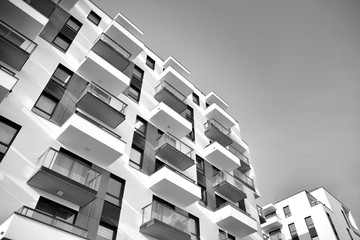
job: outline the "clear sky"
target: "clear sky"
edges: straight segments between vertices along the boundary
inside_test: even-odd
[[[120,11],[145,32],[142,40],[147,46],[164,59],[172,55],[191,71],[190,81],[206,94],[211,91],[218,93],[230,106],[228,112],[239,120],[243,139],[249,143],[252,155],[251,161],[256,171],[257,183],[261,193],[260,205],[278,201],[294,193],[307,189],[323,186],[350,208],[356,221],[360,225],[360,48],[360,1],[355,0],[169,0],[93,0],[113,17]]]

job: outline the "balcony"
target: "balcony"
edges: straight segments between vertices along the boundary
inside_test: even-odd
[[[277,228],[281,228],[282,227],[282,223],[281,219],[277,216],[276,212],[266,215],[265,216],[266,222],[262,224],[261,225],[262,230],[265,232],[269,232]]]
[[[23,0],[8,0],[6,1],[0,1],[0,12],[1,20],[3,21],[19,32],[27,38],[33,40],[37,37],[47,23],[49,18],[46,17],[33,7],[31,6]],[[30,2],[34,2],[37,0],[33,0]],[[41,3],[42,6],[46,3]]]
[[[196,182],[192,179],[183,174],[176,170],[164,164],[161,168],[156,170],[150,177],[150,188],[155,194],[168,201],[180,207],[186,207],[197,201],[201,198],[201,191],[200,187],[196,185]]]
[[[188,96],[193,92],[193,87],[189,82],[189,81],[176,71],[170,66],[169,66],[161,73],[159,77],[159,81],[161,82],[165,81],[174,88],[178,92],[186,98]]]
[[[0,227],[0,231],[2,234],[1,239],[9,239],[26,240],[30,238],[34,238],[38,240],[48,240],[50,235],[52,239],[83,240],[87,238],[87,230],[76,226],[67,222],[53,217],[47,214],[31,208],[24,206],[8,218]]]
[[[230,174],[224,171],[220,171],[215,175],[213,177],[213,184],[215,192],[219,193],[220,194],[228,199],[233,202],[237,202],[246,198],[247,197],[245,192],[244,191],[243,184],[239,182],[236,178]]]
[[[15,73],[6,68],[0,64],[0,103],[2,102],[4,98],[6,98],[8,94],[12,91],[13,88],[16,84],[19,79],[15,76]]]
[[[204,114],[207,119],[213,119],[220,123],[224,128],[229,129],[235,125],[236,123],[232,116],[231,116],[221,108],[215,103],[212,104],[204,110]]]
[[[182,112],[187,108],[187,104],[185,102],[186,96],[185,96],[175,88],[167,82],[166,81],[162,81],[155,89],[155,94],[154,98],[160,102],[163,102],[170,107],[176,112],[180,114]]]
[[[173,68],[176,72],[180,73],[183,77],[187,78],[190,74],[190,72],[183,66],[174,58],[171,56],[165,60],[163,64],[163,68],[166,69],[169,67]]]
[[[260,222],[260,224],[265,223],[266,222],[265,217],[263,213],[263,209],[259,206],[257,204],[257,210]]]
[[[145,46],[137,37],[141,36],[142,32],[133,24],[130,21],[120,14],[118,14],[114,19],[111,24],[104,33],[108,36],[121,46],[125,50],[129,53],[129,60],[134,60],[143,50]]]
[[[250,163],[248,158],[235,148],[230,145],[226,148],[237,157],[240,159],[241,165],[238,169],[239,171],[244,172],[250,170]]]
[[[62,126],[60,135],[56,139],[68,149],[78,155],[98,165],[107,167],[123,155],[126,143],[120,139],[121,137],[102,125],[98,122],[93,120],[85,115],[78,112],[72,115],[68,121]]]
[[[126,104],[108,92],[97,85],[91,82],[87,88],[84,95],[81,98],[76,105],[79,110],[88,114],[104,123],[111,128],[115,128],[121,123],[125,120],[125,111],[128,105]]]
[[[217,142],[223,146],[225,147],[232,143],[232,139],[230,137],[230,130],[221,125],[220,123],[213,119],[209,120],[204,124],[205,131],[204,134],[210,139]]]
[[[36,10],[43,15],[48,18],[56,7],[57,5],[56,1],[57,2],[61,1],[59,0],[33,0],[29,1],[24,1],[27,3]]]
[[[240,160],[233,154],[227,149],[218,143],[217,142],[213,142],[213,143],[208,145],[204,150],[204,155],[207,160],[212,164],[219,168],[224,170],[228,172],[232,171],[240,166]]]
[[[263,214],[266,215],[270,213],[275,212],[277,209],[275,205],[271,203],[269,204],[268,204],[262,207],[263,211]]]
[[[205,101],[210,105],[212,105],[214,103],[218,105],[221,109],[225,110],[230,106],[216,94],[213,92],[211,92],[205,96]]]
[[[169,240],[167,239],[176,240],[191,240],[191,236],[188,229],[189,225],[189,218],[171,208],[166,205],[156,201],[154,201],[142,209],[143,216],[142,219],[142,224],[140,227],[140,232],[147,235],[159,240]]]
[[[237,170],[234,170],[233,173],[235,177],[236,178],[242,182],[250,188],[254,190],[255,190],[255,187],[253,179],[241,172]]]
[[[190,167],[194,165],[193,154],[193,149],[175,137],[170,134],[162,134],[157,140],[157,146],[155,149],[155,154],[163,160],[183,171]]]
[[[285,236],[281,233],[280,232],[270,235],[268,239],[271,240],[285,240]]]
[[[69,156],[66,154],[50,148],[39,158],[37,167],[33,176],[29,179],[28,184],[33,187],[37,188],[76,204],[80,206],[84,206],[96,198],[97,189],[98,190],[101,178],[101,174],[82,162]]]
[[[19,32],[12,28],[4,22],[0,20],[0,60],[2,61],[16,70],[20,71],[29,58],[31,54],[38,45],[23,35]]]
[[[94,82],[110,92],[116,96],[120,95],[130,84],[130,77],[123,73],[127,71],[130,64],[130,60],[129,59],[130,53],[124,49],[116,42],[108,36],[102,33],[90,51],[80,65],[77,71],[85,78],[90,81]]]
[[[218,240],[235,240],[237,239],[233,236],[225,232],[220,232],[218,235]]]
[[[161,102],[150,112],[150,121],[156,126],[164,131],[171,133],[174,136],[178,138],[182,138],[192,131],[192,124],[178,113],[168,106],[165,103]]]
[[[226,231],[238,236],[238,237],[242,238],[251,234],[257,231],[257,221],[251,217],[248,213],[245,212],[230,203],[226,203],[221,205],[217,209],[214,214],[215,223],[221,228]]]

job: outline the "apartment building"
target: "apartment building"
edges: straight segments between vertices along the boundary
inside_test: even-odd
[[[360,240],[360,233],[349,209],[335,197],[323,187],[319,187],[310,191],[302,191],[278,202],[269,204],[259,209],[260,220],[262,229],[264,233],[264,239],[279,240]]]
[[[228,104],[214,92],[204,94],[190,82],[190,72],[172,56],[162,59],[141,41],[143,31],[121,14],[111,17],[89,0],[1,0],[0,5],[0,234],[0,239],[32,239],[43,240],[51,239],[90,240],[119,239],[142,240],[150,239],[173,240],[262,239],[262,233],[255,201],[260,195],[256,188],[254,170],[251,164],[249,146],[241,137],[239,123],[227,112]]]

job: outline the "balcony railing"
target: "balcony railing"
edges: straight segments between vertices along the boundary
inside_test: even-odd
[[[166,168],[179,175],[190,182],[194,184],[196,184],[195,180],[194,180],[189,177],[185,175],[179,171],[175,169],[168,165],[165,164],[160,167],[156,169],[155,169],[154,173],[158,171],[163,168]]]
[[[127,108],[127,104],[123,102],[117,98],[107,91],[96,84],[95,83],[91,83],[89,89],[88,87],[88,92],[90,93],[117,111],[125,115],[125,112]]]
[[[50,147],[38,160],[38,167],[43,166],[56,172],[68,178],[86,186],[97,191],[101,180],[101,173],[97,172],[81,162],[74,159],[63,153],[56,150]]]
[[[16,213],[25,217],[30,218],[34,220],[54,227],[61,230],[77,235],[81,237],[86,238],[87,236],[87,230],[74,225],[65,221],[59,219],[40,211],[33,209],[30,208],[26,206],[21,207]]]
[[[222,232],[218,234],[218,240],[232,240],[236,238],[233,238],[229,237],[227,233],[226,232]]]
[[[184,101],[186,98],[186,96],[185,96],[170,84],[168,82],[164,81],[163,81],[155,87],[155,94],[159,93],[161,90],[165,89],[169,91],[171,93],[177,98],[182,101]]]
[[[281,233],[280,232],[270,235],[268,239],[271,240],[285,240],[285,236]]]
[[[235,177],[241,180],[247,184],[254,188],[255,186],[254,187],[254,183],[253,179],[252,179],[243,173],[237,170],[233,170],[235,171],[233,173]]]
[[[215,175],[213,177],[213,186],[216,186],[223,182],[227,182],[230,184],[243,192],[244,192],[243,184],[240,182],[230,174],[224,171],[220,171]]]
[[[172,135],[168,133],[166,135],[165,133],[159,137],[156,141],[157,147],[160,147],[164,145],[164,144],[168,144],[172,146],[190,158],[194,159],[193,158],[193,149],[186,144],[181,141]]]
[[[212,119],[208,120],[204,125],[206,131],[207,130],[213,127],[215,127],[221,132],[227,136],[230,134],[230,130],[221,125],[221,124],[214,119]]]
[[[131,55],[131,54],[116,42],[108,36],[104,33],[100,35],[99,38],[100,39],[111,47],[117,52],[123,56],[124,58],[129,59]]]
[[[23,35],[4,22],[0,20],[0,36],[8,41],[13,45],[18,48],[19,48],[24,51],[29,55],[34,51],[37,46],[37,44],[32,41],[28,38]]]
[[[246,215],[251,218],[253,219],[250,214],[245,211],[241,209],[237,206],[232,203],[228,202],[224,202],[226,203],[223,203],[217,206],[216,209],[217,210],[221,209],[227,206],[230,206]]]
[[[226,147],[228,148],[227,149],[242,161],[248,164],[249,165],[250,165],[249,161],[250,160],[239,151],[230,145]]]
[[[189,227],[189,218],[186,216],[178,212],[171,208],[166,205],[156,201],[153,201],[153,202],[143,208],[142,211],[143,216],[142,219],[142,224],[144,224],[148,222],[153,219],[156,219],[166,224],[184,232],[190,234]]]

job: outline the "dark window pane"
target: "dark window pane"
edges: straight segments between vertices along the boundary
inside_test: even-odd
[[[101,17],[95,13],[96,12],[91,11],[88,16],[87,18],[93,23],[97,26],[98,26],[101,20]]]
[[[69,47],[72,41],[67,38],[61,33],[60,32],[54,40],[53,39],[53,44],[60,48],[61,50],[66,51]]]
[[[147,56],[146,61],[146,65],[150,67],[150,68],[154,70],[155,68],[155,59],[154,61],[151,57]]]
[[[67,26],[73,30],[73,31],[78,32],[80,28],[82,25],[79,21],[72,17],[70,17],[66,23]]]

